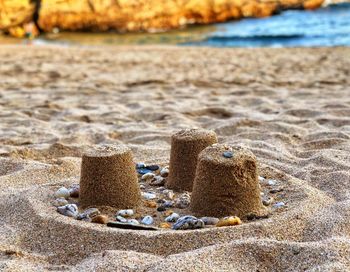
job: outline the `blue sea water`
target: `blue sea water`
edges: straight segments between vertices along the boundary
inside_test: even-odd
[[[342,3],[344,4],[333,5],[320,9],[311,11],[293,10],[285,11],[275,16],[259,19],[244,19],[239,21],[223,23],[217,26],[217,30],[206,35],[202,40],[193,42],[183,43],[187,45],[194,45],[224,47],[283,47],[340,46],[350,46],[350,3]]]

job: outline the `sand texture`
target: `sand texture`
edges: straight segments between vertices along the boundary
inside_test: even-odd
[[[342,48],[318,49],[217,49],[171,47],[69,48],[48,47],[0,46],[0,271],[344,271],[350,271],[350,49]],[[268,218],[244,222],[239,226],[187,231],[162,230],[158,231],[142,231],[120,230],[101,225],[78,221],[58,214],[52,204],[54,191],[60,187],[79,182],[81,157],[91,146],[99,144],[126,144],[133,152],[134,159],[138,162],[169,164],[171,135],[182,129],[194,127],[215,130],[219,142],[249,149],[257,158],[259,176],[276,180],[275,201],[285,203],[284,207],[276,209]],[[264,191],[271,185],[262,185]]]

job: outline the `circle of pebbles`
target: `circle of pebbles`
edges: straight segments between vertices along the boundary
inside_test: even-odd
[[[108,207],[93,207],[83,210],[79,210],[79,185],[75,184],[67,188],[64,187],[58,188],[54,195],[53,204],[56,208],[58,213],[79,220],[99,224],[104,224],[110,227],[126,229],[145,230],[157,230],[164,229],[183,230],[233,226],[242,224],[242,220],[235,216],[229,216],[221,218],[211,217],[203,217],[199,218],[192,216],[189,209],[191,197],[191,193],[186,191],[178,192],[164,188],[169,172],[169,168],[156,165],[147,165],[143,163],[137,163],[136,168],[138,175],[138,179],[142,197],[142,203],[134,209],[123,209],[119,210]],[[261,200],[264,206],[270,208],[270,213],[280,211],[286,208],[287,204],[283,199],[283,189],[280,181],[259,176],[259,181],[261,189]],[[248,221],[257,220],[262,218],[250,213],[243,221]],[[228,157],[232,154],[224,154]]]

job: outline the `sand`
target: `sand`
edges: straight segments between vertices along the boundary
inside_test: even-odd
[[[217,49],[172,47],[68,48],[50,47],[0,46],[0,239],[0,271],[258,271],[346,271],[350,269],[350,95],[350,49],[343,48],[317,49]],[[239,226],[187,231],[137,231],[112,229],[105,226],[78,221],[58,214],[52,204],[52,193],[62,185],[68,186],[79,181],[81,154],[94,144],[126,144],[131,148],[137,162],[168,164],[171,135],[181,129],[193,127],[212,129],[217,133],[219,142],[247,148],[256,156],[259,164],[258,175],[275,179],[280,192],[275,194],[275,200],[285,202],[286,206],[275,211],[269,218],[246,222]]]

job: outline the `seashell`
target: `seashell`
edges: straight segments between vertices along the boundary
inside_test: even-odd
[[[139,188],[142,190],[146,188],[145,185],[141,184],[140,183]]]
[[[68,204],[64,206],[57,207],[57,212],[58,212],[63,215],[70,217],[76,218],[78,215],[78,208],[76,204]]]
[[[78,220],[83,220],[89,218],[91,219],[92,218],[100,214],[99,210],[96,208],[90,208],[84,211],[84,212],[79,214],[77,217]]]
[[[147,166],[143,163],[136,163],[136,169],[144,168]]]
[[[196,229],[203,228],[205,224],[204,223],[203,221],[193,216],[188,215],[186,216],[180,217],[173,226],[173,229],[176,230],[181,230]]]
[[[217,227],[232,226],[238,225],[242,224],[242,223],[239,217],[233,216],[229,216],[231,217],[226,217],[220,220],[219,221],[216,225]]]
[[[161,176],[165,178],[168,177],[169,173],[169,168],[167,167],[165,167],[161,169],[160,174]]]
[[[119,210],[117,213],[118,216],[126,217],[130,217],[134,215],[134,211],[131,209],[126,209],[124,210]]]
[[[170,200],[174,199],[175,194],[174,193],[172,190],[169,190],[166,194],[167,198],[172,199]]]
[[[166,208],[170,208],[174,206],[174,202],[172,201],[165,201],[163,204],[164,207]]]
[[[155,176],[155,174],[150,172],[145,174],[141,177],[141,180],[145,181],[153,179]]]
[[[204,217],[200,218],[204,223],[206,225],[215,225],[219,222],[219,218],[213,217]]]
[[[77,198],[79,197],[80,187],[80,186],[76,184],[76,185],[71,186],[68,190],[70,195],[70,197]]]
[[[62,198],[57,198],[53,203],[54,206],[57,207],[64,206],[68,204],[68,202],[65,198],[61,197]]]
[[[266,206],[270,206],[273,202],[274,201],[273,197],[263,197],[262,200],[263,205]]]
[[[56,191],[54,195],[55,195],[56,198],[64,198],[66,199],[70,197],[70,193],[68,189],[64,187],[62,187]]]
[[[153,224],[154,220],[152,216],[146,215],[148,216],[146,216],[142,219],[141,224],[149,225]]]
[[[121,216],[116,216],[116,219],[118,222],[127,223],[128,220]]]
[[[184,198],[179,198],[175,200],[175,207],[182,209],[183,209],[187,208],[190,204],[190,199]]]
[[[148,193],[150,192],[146,193],[143,192],[142,195],[144,198],[149,200],[154,199],[157,197],[155,193]]]
[[[165,185],[165,179],[163,177],[159,176],[156,176],[151,180],[150,185],[155,186],[161,186]]]
[[[105,215],[96,215],[98,216],[94,216],[91,221],[93,223],[103,224],[107,224],[109,220],[107,216]]]
[[[283,202],[278,202],[274,204],[273,207],[274,208],[281,208],[285,206],[286,204]]]
[[[164,219],[166,220],[164,221],[169,222],[176,222],[180,217],[180,215],[176,213],[173,213]]]
[[[136,225],[141,224],[135,219],[128,219],[127,222],[128,224],[132,224]]]

